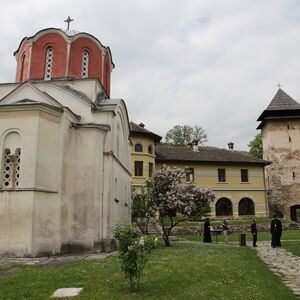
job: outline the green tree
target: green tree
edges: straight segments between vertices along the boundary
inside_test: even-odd
[[[204,130],[200,126],[196,126],[192,127],[187,125],[181,126],[176,124],[173,128],[168,131],[165,137],[167,145],[168,144],[169,144],[177,146],[184,146],[186,145],[194,139],[198,139],[201,145],[207,142],[207,135]]]
[[[263,156],[263,149],[262,138],[261,134],[257,134],[253,140],[248,144],[248,147],[250,147],[249,155],[253,157],[260,158],[264,157]]]
[[[137,224],[142,233],[148,235],[148,229],[150,218],[155,216],[156,210],[155,202],[154,202],[153,198],[148,192],[147,188],[142,188],[141,192],[140,193],[133,189],[131,195],[132,202],[131,206],[131,210],[132,220],[133,221]]]

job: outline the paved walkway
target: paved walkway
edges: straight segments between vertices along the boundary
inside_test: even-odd
[[[294,255],[288,251],[282,248],[272,248],[269,241],[258,242],[258,247],[255,248],[259,257],[268,265],[269,269],[279,276],[283,277],[283,282],[298,296],[300,296],[300,257]]]

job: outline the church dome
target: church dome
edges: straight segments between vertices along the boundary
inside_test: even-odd
[[[114,67],[114,65],[109,47],[103,46],[99,40],[90,34],[73,30],[66,30],[54,28],[48,28],[37,32],[33,37],[25,37],[21,42],[18,49],[14,52],[17,62],[16,82],[23,82],[27,80],[49,80],[61,78],[98,78],[102,84],[108,96],[110,95],[110,88],[111,72]]]

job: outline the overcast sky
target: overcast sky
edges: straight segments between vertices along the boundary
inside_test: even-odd
[[[111,48],[113,59],[116,66],[112,74],[112,98],[123,98],[126,102],[130,119],[136,123],[143,122],[148,129],[162,136],[175,125],[198,125],[204,128],[208,136],[208,145],[226,148],[228,142],[233,141],[237,150],[248,150],[247,144],[258,132],[256,119],[269,103],[278,89],[277,85],[280,81],[283,90],[296,100],[300,100],[300,0],[294,0],[154,0],[94,0],[76,1],[62,0],[42,1],[21,0],[5,1],[1,0],[0,32],[1,36],[0,59],[0,82],[14,82],[16,63],[13,54],[23,37],[32,35],[43,28],[52,27],[63,28],[67,26],[63,21],[69,15],[75,20],[71,25],[71,29],[90,33],[97,37],[103,44]]]

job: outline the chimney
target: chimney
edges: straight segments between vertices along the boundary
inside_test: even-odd
[[[199,143],[199,139],[194,139],[191,141],[192,147],[194,152],[199,152],[198,143]]]
[[[230,142],[228,144],[228,150],[233,151],[234,149],[234,143]]]
[[[138,125],[143,128],[145,127],[145,124],[141,123]]]

